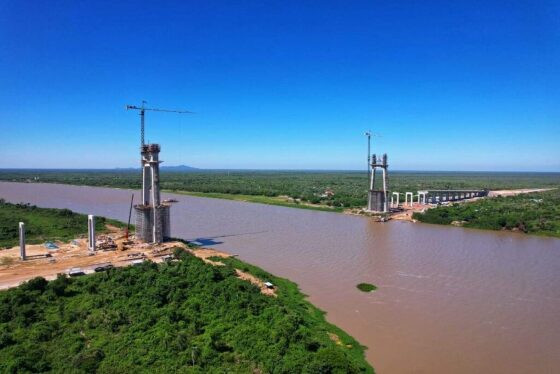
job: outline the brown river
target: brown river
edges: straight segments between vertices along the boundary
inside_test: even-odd
[[[192,240],[197,239],[205,245],[239,255],[241,259],[259,266],[275,274],[296,281],[314,304],[327,312],[327,319],[345,330],[369,348],[366,352],[368,359],[379,373],[560,373],[560,240],[512,233],[486,231],[401,222],[376,223],[363,217],[213,199],[165,194],[180,201],[172,206],[172,235]],[[75,211],[126,220],[131,192],[126,190],[43,184],[0,183],[0,197],[12,202],[27,202],[44,207],[68,208]],[[372,293],[362,293],[354,287],[362,281],[376,284],[380,288]]]

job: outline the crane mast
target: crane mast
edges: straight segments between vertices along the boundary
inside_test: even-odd
[[[145,145],[145,111],[169,112],[175,113],[190,114],[195,113],[190,111],[184,110],[175,110],[156,108],[146,108],[145,105],[147,102],[143,99],[140,107],[133,105],[126,105],[126,110],[138,110],[140,117],[140,129],[141,141],[140,143],[141,147]]]
[[[151,111],[181,113],[194,113],[186,110],[175,110],[156,108],[149,108],[145,107],[146,101],[142,100],[141,106],[130,105],[126,105],[126,110],[138,110],[140,117],[140,145],[142,180],[142,199],[140,204],[134,206],[136,221],[136,238],[145,242],[159,243],[170,237],[170,205],[160,202],[159,171],[159,165],[162,161],[159,160],[160,144],[145,144],[145,111]]]

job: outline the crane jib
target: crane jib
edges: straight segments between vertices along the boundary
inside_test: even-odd
[[[134,105],[126,105],[126,109],[129,110],[129,109],[134,110],[139,110],[140,112],[139,114],[141,118],[141,130],[140,128],[141,136],[141,146],[145,145],[144,144],[144,136],[145,130],[144,132],[145,123],[144,119],[145,111],[150,111],[167,112],[187,114],[191,114],[195,113],[190,111],[184,110],[176,110],[156,108],[148,108],[144,107],[144,102],[143,100],[142,106],[138,107]]]

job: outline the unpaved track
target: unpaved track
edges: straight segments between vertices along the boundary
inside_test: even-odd
[[[544,192],[552,190],[554,190],[557,188],[540,188],[536,189],[525,189],[503,190],[493,190],[489,192],[488,196],[491,197],[504,196],[502,197],[511,196],[515,196],[521,194],[533,193],[538,192]]]

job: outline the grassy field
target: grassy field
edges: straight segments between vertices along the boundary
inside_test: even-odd
[[[459,224],[466,227],[495,230],[511,230],[540,235],[560,237],[560,189],[550,191],[507,197],[499,197],[483,199],[467,203],[458,203],[429,210],[424,213],[415,213],[412,217],[422,222],[440,224]]]
[[[14,246],[19,244],[19,229],[18,223],[23,221],[26,225],[26,239],[27,243],[32,244],[42,243],[48,240],[55,240],[68,241],[77,237],[87,235],[87,215],[78,214],[66,209],[52,209],[40,208],[26,204],[12,204],[0,199],[0,248],[5,248]],[[118,226],[122,225],[120,222],[103,218],[104,217],[96,217],[96,230],[99,232],[105,232],[105,225],[108,223]]]
[[[141,372],[220,373],[372,373],[373,369],[365,360],[362,346],[341,330],[325,321],[323,313],[307,302],[294,283],[271,275],[258,268],[233,259],[225,260],[226,266],[212,266],[183,251],[177,251],[180,261],[156,265],[148,262],[136,267],[119,268],[78,278],[68,278],[62,275],[50,282],[36,278],[16,288],[0,292],[0,372],[136,373]],[[278,297],[264,296],[259,288],[234,276],[237,267],[276,284]]]

